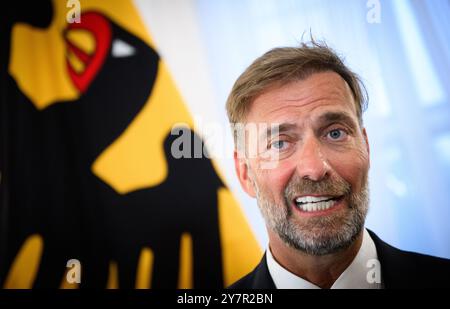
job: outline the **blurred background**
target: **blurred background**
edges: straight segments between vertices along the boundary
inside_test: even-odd
[[[351,0],[347,1],[315,0],[146,0],[118,1],[80,1],[81,23],[68,23],[75,1],[59,1],[14,9],[5,17],[2,64],[1,248],[0,280],[5,287],[62,286],[68,258],[80,258],[83,271],[82,286],[139,287],[195,287],[228,285],[253,268],[268,244],[264,223],[254,200],[245,195],[236,178],[231,154],[232,141],[224,106],[228,93],[239,74],[257,57],[271,48],[297,45],[311,33],[317,40],[323,40],[345,58],[346,64],[361,76],[368,89],[370,101],[364,119],[371,149],[371,206],[366,226],[387,242],[402,249],[450,258],[450,66],[450,2],[446,0]],[[217,156],[195,163],[186,159],[178,166],[167,155],[168,133],[181,122]],[[203,123],[219,123],[219,129],[210,134],[201,129]]]
[[[254,59],[273,47],[298,45],[304,35],[308,39],[310,31],[316,38],[324,40],[345,58],[347,64],[361,76],[368,89],[370,101],[364,119],[368,132],[371,149],[371,208],[367,225],[387,241],[401,248],[450,258],[450,203],[450,104],[449,100],[450,84],[450,3],[444,0],[416,1],[325,1],[267,0],[239,1],[227,0],[205,1],[179,1],[176,6],[152,1],[159,6],[153,8],[146,0],[137,2],[173,72],[186,96],[192,96],[192,109],[200,115],[207,105],[221,122],[227,123],[223,106],[234,81]],[[238,197],[262,245],[266,243],[265,232],[254,201],[246,197],[237,182],[231,160],[223,160],[224,171],[231,186]],[[190,92],[210,93],[208,99],[197,99]],[[194,48],[189,42],[197,42]],[[186,64],[196,59],[195,64]],[[188,29],[194,37],[187,35]],[[190,80],[189,75],[198,77]],[[168,13],[160,15],[159,10]]]

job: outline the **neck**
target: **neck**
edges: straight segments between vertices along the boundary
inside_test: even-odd
[[[292,273],[322,288],[330,288],[333,284],[351,263],[357,254],[362,244],[363,229],[354,242],[347,248],[336,253],[320,256],[310,255],[293,248],[285,244],[276,233],[269,231],[269,247],[274,258],[279,264]]]

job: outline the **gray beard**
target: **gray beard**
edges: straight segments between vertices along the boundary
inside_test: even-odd
[[[365,176],[363,180],[362,188],[360,192],[352,192],[350,184],[341,178],[333,181],[329,180],[318,182],[296,178],[292,179],[286,188],[285,193],[284,205],[278,205],[265,196],[256,183],[254,183],[257,196],[258,205],[265,220],[267,227],[273,231],[289,246],[295,249],[310,255],[321,256],[338,252],[348,248],[356,239],[364,227],[365,219],[368,211],[369,201],[369,192],[367,176]],[[344,195],[347,202],[348,207],[344,213],[332,214],[327,216],[319,217],[306,218],[302,222],[296,221],[292,214],[291,202],[295,196],[309,193],[337,195]]]

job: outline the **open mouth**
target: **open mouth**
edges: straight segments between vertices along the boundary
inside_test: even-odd
[[[319,212],[326,211],[334,207],[342,200],[344,196],[317,196],[308,195],[295,198],[294,201],[295,206],[300,210],[304,212]]]

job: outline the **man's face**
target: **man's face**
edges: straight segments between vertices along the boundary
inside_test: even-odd
[[[235,155],[237,172],[244,189],[251,195],[256,197],[270,233],[275,233],[289,246],[312,255],[323,255],[333,253],[350,246],[359,234],[363,226],[368,207],[368,189],[367,178],[369,166],[369,149],[365,130],[360,126],[352,93],[346,82],[337,74],[333,72],[315,73],[306,79],[290,83],[281,87],[268,90],[254,100],[246,117],[246,123],[264,124],[268,126],[278,125],[278,132],[259,135],[257,155],[246,159],[240,159]],[[274,165],[267,165],[268,161],[276,161]]]

